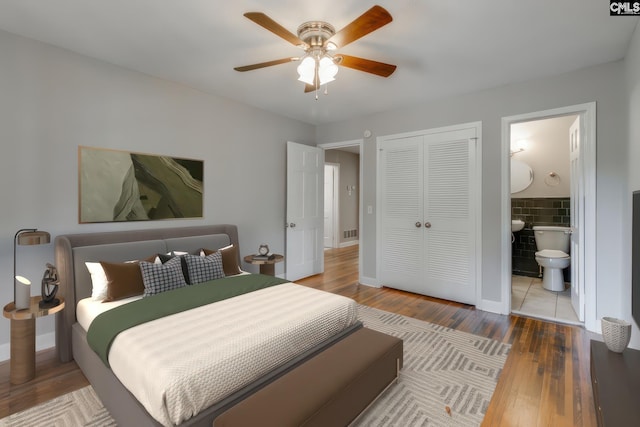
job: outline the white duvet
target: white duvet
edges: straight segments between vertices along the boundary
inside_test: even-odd
[[[356,303],[348,298],[290,283],[260,290],[149,322],[120,333],[113,342],[109,356],[109,362],[114,373],[155,419],[166,426],[177,425],[293,358],[357,322]]]

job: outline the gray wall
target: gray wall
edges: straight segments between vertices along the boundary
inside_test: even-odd
[[[11,302],[12,237],[19,228],[35,226],[53,234],[226,222],[240,224],[242,253],[253,252],[260,242],[267,242],[276,252],[284,249],[283,221],[285,202],[285,140],[310,144],[360,139],[367,128],[374,134],[365,140],[363,153],[364,179],[360,184],[365,206],[376,206],[376,136],[380,136],[475,121],[483,122],[483,299],[500,302],[500,121],[502,117],[593,101],[597,102],[598,167],[597,184],[597,317],[608,315],[630,319],[630,208],[630,190],[640,189],[640,172],[635,163],[640,157],[640,38],[637,28],[626,60],[570,73],[455,97],[337,123],[314,127],[257,109],[0,31],[0,142],[3,152],[0,161],[1,197],[0,271],[5,271],[5,285],[0,288],[0,301]],[[78,225],[77,219],[77,145],[85,145],[203,159],[205,163],[205,219],[143,223]],[[38,284],[45,262],[53,261],[53,245],[19,248],[18,271]],[[369,215],[365,210],[361,242],[364,256],[361,260],[364,276],[376,278],[376,211]],[[0,326],[0,356],[8,357],[9,321]],[[53,317],[37,321],[37,334],[51,336]],[[640,347],[640,334],[636,328],[631,342]],[[257,186],[267,176],[273,185]]]
[[[319,126],[317,130],[318,144],[361,138],[365,129],[372,130],[373,137],[365,139],[363,181],[361,185],[364,206],[376,206],[376,137],[476,121],[481,121],[483,130],[482,237],[482,299],[494,302],[501,301],[500,205],[501,195],[500,169],[501,155],[501,118],[508,116],[597,101],[597,192],[598,315],[615,315],[620,313],[621,295],[621,258],[624,250],[620,213],[627,203],[626,184],[627,178],[625,168],[627,152],[627,106],[624,101],[624,63],[619,61],[574,72],[459,96],[351,120]],[[368,215],[365,210],[361,239],[363,276],[376,278],[376,211]]]
[[[359,216],[359,193],[360,189],[359,176],[359,155],[354,153],[333,149],[335,150],[325,150],[325,162],[332,163],[336,163],[340,165],[340,173],[339,202],[340,206],[339,213],[339,219],[340,235],[339,244],[358,240],[359,232],[358,228]],[[353,237],[344,237],[344,230],[357,230],[357,235]],[[355,186],[355,189],[350,195],[347,189],[347,185]]]
[[[637,26],[625,62],[625,77],[628,113],[628,154],[627,158],[628,166],[628,189],[625,199],[624,214],[622,223],[624,240],[623,256],[621,262],[623,274],[621,297],[622,301],[622,310],[621,317],[634,324],[630,346],[640,349],[640,327],[632,320],[631,311],[631,213],[632,206],[631,201],[631,191],[640,190],[640,168],[637,164],[640,160],[640,26]]]
[[[53,237],[60,234],[233,222],[239,225],[242,254],[254,253],[261,242],[267,242],[274,252],[284,253],[284,241],[286,140],[315,145],[315,127],[167,81],[145,75],[4,32],[0,32],[0,139],[2,146],[0,161],[0,180],[2,187],[0,247],[0,270],[3,274],[0,298],[3,304],[13,300],[11,281],[13,236],[19,228],[36,227],[49,231]],[[120,149],[204,160],[204,219],[132,223],[78,224],[77,145]],[[36,285],[33,294],[39,294],[39,284],[46,262],[53,262],[53,245],[18,247],[18,272],[31,278]],[[8,359],[9,321],[0,323],[0,359]],[[54,318],[50,317],[37,320],[37,335],[53,332]],[[54,342],[50,334],[38,340]],[[282,264],[278,264],[277,274],[282,272]],[[253,271],[254,267],[245,265],[246,269]]]

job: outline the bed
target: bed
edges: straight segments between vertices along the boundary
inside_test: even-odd
[[[55,239],[55,258],[60,280],[60,292],[68,307],[56,316],[56,347],[61,361],[75,360],[112,416],[120,425],[157,426],[162,425],[213,426],[217,417],[247,401],[252,404],[284,377],[295,390],[295,373],[312,360],[316,364],[315,371],[332,368],[317,357],[330,349],[341,357],[336,343],[345,342],[363,329],[355,313],[355,303],[343,297],[258,275],[243,278],[241,274],[216,281],[216,288],[233,290],[243,286],[256,287],[253,292],[223,297],[216,296],[204,304],[203,295],[183,297],[200,305],[182,309],[168,317],[155,318],[128,330],[114,333],[114,338],[102,345],[109,350],[108,357],[98,351],[93,337],[100,321],[107,326],[134,313],[147,313],[164,298],[174,307],[180,292],[211,292],[212,286],[194,285],[145,298],[135,297],[114,301],[116,307],[99,316],[104,304],[88,303],[99,312],[87,315],[86,303],[92,297],[92,279],[85,263],[97,261],[119,263],[177,251],[192,253],[206,248],[213,251],[232,245],[235,249],[233,264],[241,265],[237,228],[233,224],[100,233],[61,235]],[[296,314],[289,307],[303,304],[312,319]],[[349,393],[336,393],[343,406],[351,407]],[[220,356],[211,367],[202,363],[214,358],[210,352]],[[355,352],[345,346],[342,355]],[[204,339],[212,339],[211,344],[201,345]],[[192,350],[185,346],[190,343],[198,343]],[[250,306],[251,316],[242,315]],[[163,336],[175,324],[177,329]],[[396,375],[401,362],[396,359]],[[291,335],[282,329],[292,329]],[[352,377],[364,377],[361,372]],[[376,342],[376,337],[365,340]]]

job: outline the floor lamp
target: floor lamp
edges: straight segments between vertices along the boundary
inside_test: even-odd
[[[36,229],[20,229],[14,236],[13,254],[14,268],[14,302],[17,310],[30,308],[31,293],[30,286],[31,282],[25,277],[16,275],[16,249],[17,245],[37,245],[50,243],[50,234],[45,231],[39,231]]]

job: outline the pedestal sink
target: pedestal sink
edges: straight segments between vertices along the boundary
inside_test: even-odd
[[[511,226],[512,232],[514,232],[521,231],[524,227],[525,224],[524,221],[517,219],[516,220],[512,220],[512,224]]]

